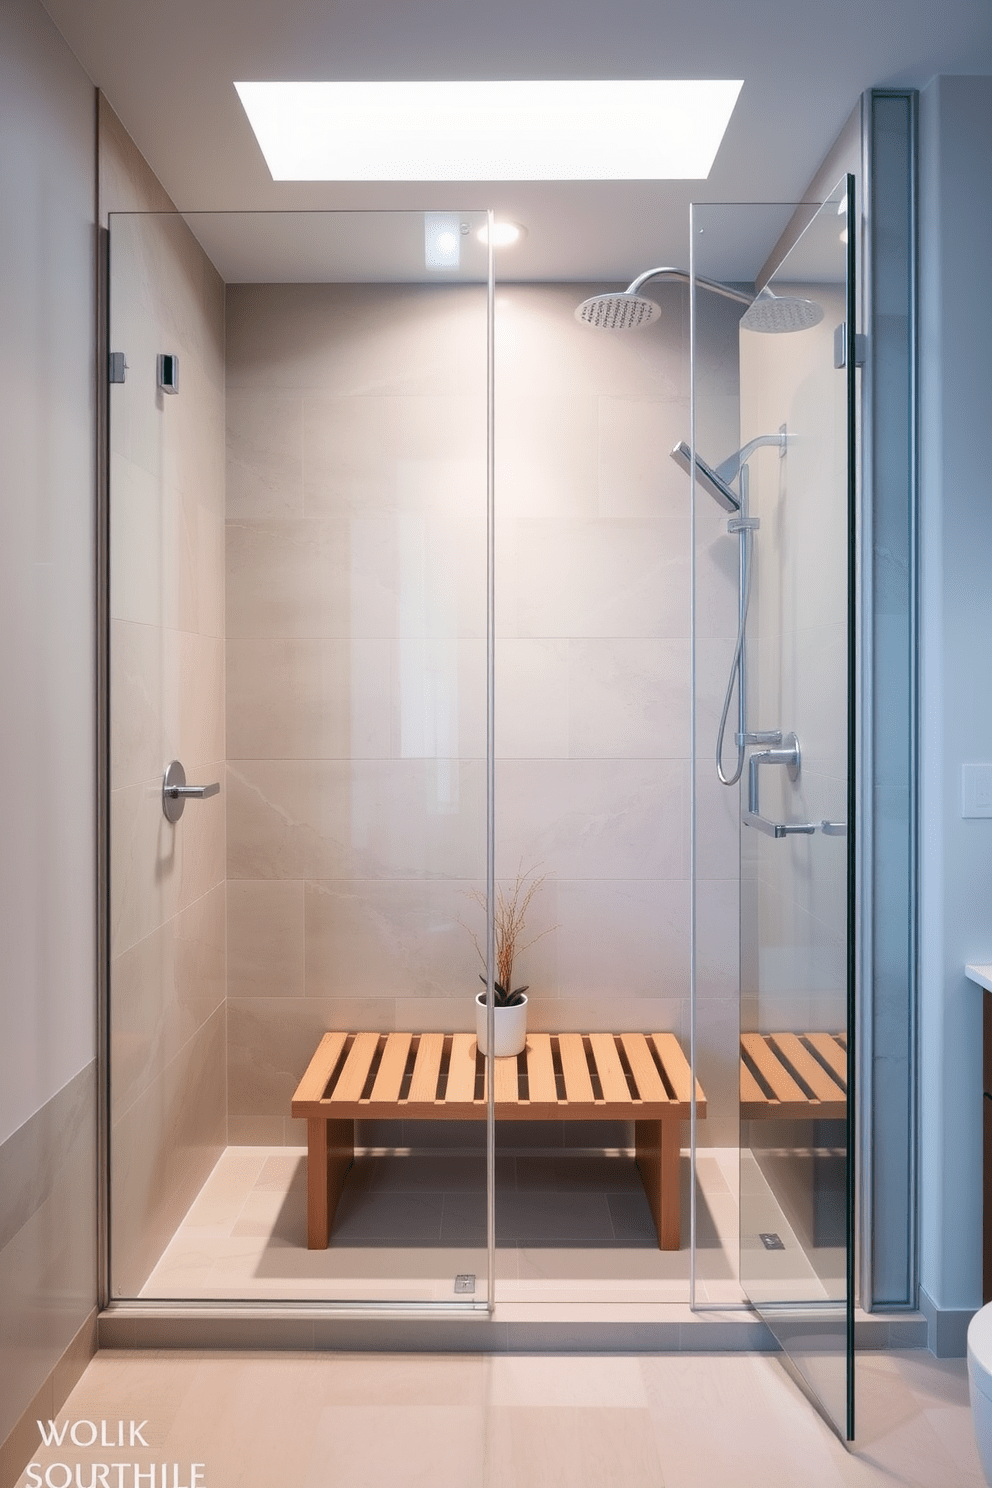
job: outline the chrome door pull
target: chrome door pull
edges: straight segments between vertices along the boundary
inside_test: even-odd
[[[181,818],[187,799],[204,799],[219,794],[221,789],[219,781],[200,786],[188,785],[183,765],[177,760],[173,760],[167,767],[163,777],[162,796],[163,813],[168,821],[175,823]]]

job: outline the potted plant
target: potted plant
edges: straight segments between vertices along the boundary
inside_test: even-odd
[[[520,941],[526,915],[532,899],[548,875],[532,876],[534,870],[520,870],[510,887],[497,886],[494,919],[495,976],[494,981],[494,1057],[506,1057],[520,1053],[525,1048],[527,1019],[527,985],[513,987],[513,968],[516,957],[555,927],[550,927],[525,942]],[[476,1028],[479,1048],[484,1055],[488,1052],[487,977],[485,971],[479,974],[485,989],[476,996]],[[484,967],[486,963],[485,953],[475,933],[469,930]],[[471,895],[485,909],[485,894],[475,889]]]

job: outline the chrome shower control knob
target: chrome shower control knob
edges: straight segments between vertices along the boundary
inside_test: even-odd
[[[182,817],[187,799],[204,799],[220,793],[220,782],[199,786],[187,785],[184,767],[177,759],[168,764],[163,778],[162,795],[163,814],[170,823],[175,823]]]

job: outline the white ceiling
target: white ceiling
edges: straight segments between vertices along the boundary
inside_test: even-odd
[[[488,207],[528,228],[525,240],[500,255],[500,275],[521,279],[627,280],[649,264],[686,262],[690,201],[796,201],[865,88],[923,84],[936,73],[992,73],[992,6],[984,0],[773,0],[613,0],[287,0],[43,0],[50,14],[90,76],[104,92],[177,205],[184,210],[377,209],[471,209]],[[233,86],[234,80],[488,78],[683,77],[744,78],[742,93],[709,179],[701,182],[477,183],[276,183],[271,180]]]

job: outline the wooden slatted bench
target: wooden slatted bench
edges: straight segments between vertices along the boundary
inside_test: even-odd
[[[683,1121],[690,1116],[691,1071],[676,1037],[672,1034],[530,1033],[522,1055],[495,1060],[495,1112],[497,1120],[634,1120],[637,1160],[662,1250],[678,1250],[680,1243],[679,1159]],[[486,1119],[486,1068],[474,1034],[326,1032],[292,1100],[292,1114],[308,1122],[308,1248],[326,1248],[346,1174],[354,1160],[354,1121],[382,1119]],[[697,1114],[706,1115],[705,1096],[696,1082]]]
[[[847,1043],[842,1035],[816,1033],[743,1034],[741,1038],[740,1111],[742,1119],[844,1119],[847,1113]]]

